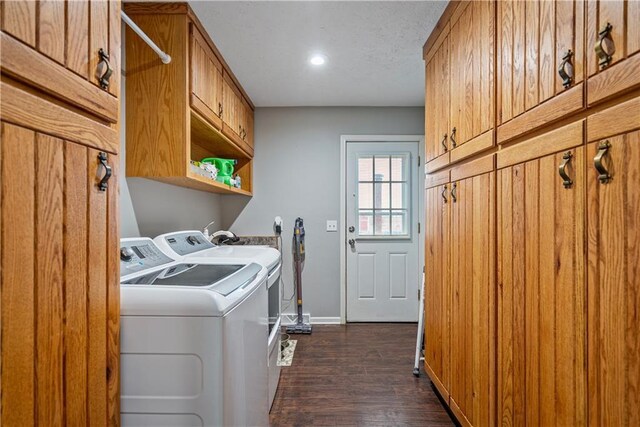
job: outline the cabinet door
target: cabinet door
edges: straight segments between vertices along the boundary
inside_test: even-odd
[[[631,0],[588,0],[587,15],[587,44],[586,49],[588,74],[590,78],[588,88],[588,100],[590,105],[608,98],[620,92],[640,85],[640,57],[638,53],[640,49],[640,2]],[[602,47],[599,54],[597,48]]]
[[[494,55],[495,1],[481,1],[479,2],[470,2],[460,14],[457,20],[451,24],[450,39],[450,126],[449,132],[450,150],[469,141],[492,128],[494,124]]]
[[[223,130],[230,138],[234,138],[238,136],[240,132],[240,109],[242,108],[241,101],[241,96],[232,80],[224,74],[223,83],[223,121],[224,125]]]
[[[121,4],[119,0],[36,1],[21,1],[11,0],[2,2],[2,70],[6,73],[78,107],[95,114],[113,123],[118,119],[118,99],[120,88],[120,28],[121,23],[120,10]],[[107,72],[107,63],[112,72],[108,79],[101,79]],[[101,51],[107,56],[102,58]]]
[[[589,425],[594,426],[640,426],[640,315],[640,219],[640,130],[631,132],[589,144],[587,152],[588,212],[588,318],[589,332],[588,336],[589,404]],[[594,165],[594,159],[599,151],[599,145],[608,142],[610,146],[603,157],[603,165],[611,174],[611,179],[606,182],[599,181],[599,174]]]
[[[97,185],[105,172],[98,158],[99,152],[86,146],[2,121],[0,139],[2,196],[1,220],[3,227],[1,244],[2,384],[2,410],[0,424],[53,426],[72,425],[119,425],[119,289],[117,179],[109,179],[107,191],[101,191]],[[114,169],[118,163],[117,156],[109,155],[107,161]]]
[[[254,129],[253,131],[254,123],[254,112],[250,105],[243,98],[243,104],[245,112],[244,116],[243,133],[244,140],[252,149],[254,146]]]
[[[573,181],[566,189],[559,174],[559,165],[564,162],[563,153],[554,154],[499,170],[497,187],[498,249],[498,411],[497,418],[505,425],[577,426],[586,424],[585,321],[584,234],[584,147],[570,150],[572,156],[565,171]]]
[[[191,96],[190,100],[191,106],[213,124],[216,128],[221,129],[222,125],[223,99],[222,100],[223,84],[222,65],[218,59],[211,50],[203,37],[194,25],[191,25],[191,58],[190,62],[191,84]]]
[[[449,380],[450,371],[449,364],[449,330],[450,291],[449,268],[449,208],[450,204],[449,195],[450,184],[445,184],[426,190],[426,223],[425,237],[426,241],[425,262],[425,364],[427,372],[438,388],[443,397],[448,400]]]
[[[503,138],[499,133],[499,143],[511,139],[527,131],[551,121],[557,120],[564,115],[578,110],[583,107],[582,89],[570,90],[575,86],[580,84],[584,79],[584,0],[553,1],[520,1],[508,0],[497,2],[498,44],[497,86],[498,102],[498,125],[503,125],[559,95],[566,94],[558,103],[549,105],[544,109],[522,117],[520,121],[513,122]],[[565,68],[570,79],[565,83],[558,70],[566,57],[567,61]]]
[[[444,39],[427,60],[425,73],[426,77],[425,84],[426,95],[425,100],[425,130],[426,158],[428,162],[442,155],[448,151],[449,115],[449,41],[446,35]]]
[[[463,425],[484,426],[495,425],[494,395],[495,391],[495,257],[495,171],[452,183],[451,195],[451,252],[450,259],[451,281],[451,367],[450,406]]]

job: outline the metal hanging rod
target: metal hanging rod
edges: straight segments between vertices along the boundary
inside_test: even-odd
[[[143,39],[160,58],[164,64],[169,64],[171,61],[171,56],[166,53],[157,46],[142,30],[128,17],[123,10],[121,13],[122,20],[135,32]]]

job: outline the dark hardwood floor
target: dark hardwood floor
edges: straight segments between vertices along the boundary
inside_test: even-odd
[[[453,422],[441,404],[422,368],[420,379],[412,375],[417,324],[350,324],[345,326],[314,325],[312,335],[291,335],[298,340],[292,367],[283,367],[279,385],[270,416],[271,426],[452,426]]]

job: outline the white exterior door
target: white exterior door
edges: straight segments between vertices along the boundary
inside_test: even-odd
[[[351,322],[417,322],[419,305],[418,293],[420,273],[418,224],[419,203],[418,166],[418,142],[348,142],[346,149],[346,279],[346,321]]]

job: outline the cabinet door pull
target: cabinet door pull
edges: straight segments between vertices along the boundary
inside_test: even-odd
[[[109,80],[113,72],[113,70],[110,65],[109,60],[110,58],[108,54],[101,48],[98,53],[100,58],[97,69],[97,75],[99,83],[102,89],[106,90],[109,86]],[[102,69],[105,72],[101,72]]]
[[[601,70],[602,69],[606,68],[610,63],[612,59],[612,56],[615,52],[615,47],[614,42],[611,36],[612,25],[608,22],[603,29],[598,33],[598,40],[595,46],[595,51],[599,60],[598,64]]]
[[[572,152],[565,152],[562,158],[563,160],[559,166],[559,175],[563,180],[563,184],[564,188],[571,188],[573,181],[570,177],[567,172],[567,168],[573,156]]]
[[[445,205],[448,201],[446,196],[447,186],[448,185],[444,185],[441,194],[442,199],[443,197],[443,203],[445,203]]]
[[[448,149],[446,142],[447,138],[447,134],[445,133],[441,142],[441,144],[443,148],[445,153],[449,150]]]
[[[573,52],[569,49],[562,58],[562,62],[558,69],[558,73],[562,79],[563,86],[566,90],[570,87],[573,82],[574,71],[573,66],[571,62],[571,57],[572,59]]]
[[[104,168],[105,172],[98,185],[100,191],[106,191],[108,187],[108,182],[112,175],[112,167],[107,164],[107,154],[104,152],[100,152],[98,155],[98,159]]]
[[[220,101],[219,103],[218,108],[218,115],[221,119],[222,118],[223,112],[223,105]]]
[[[451,199],[453,203],[456,203],[457,201],[457,183],[453,183],[451,193]]]
[[[456,148],[457,144],[456,139],[455,141],[456,127],[453,127],[451,132],[451,136],[450,136],[452,148]]]
[[[601,184],[605,184],[610,182],[612,178],[611,174],[603,163],[604,156],[608,153],[608,151],[611,146],[609,140],[599,143],[597,147],[598,151],[594,159],[594,166],[599,175],[598,178]]]

